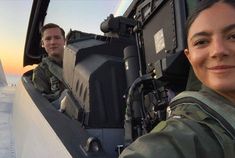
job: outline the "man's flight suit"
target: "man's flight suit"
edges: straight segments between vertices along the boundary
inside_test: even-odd
[[[46,97],[50,102],[55,100],[59,98],[61,93],[65,88],[63,83],[62,70],[62,64],[59,64],[54,61],[50,57],[47,57],[43,58],[41,63],[33,70],[33,73],[32,80],[35,87],[37,89],[42,93],[42,95]]]

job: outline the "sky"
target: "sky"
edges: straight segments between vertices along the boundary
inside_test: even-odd
[[[5,73],[14,74],[20,74],[23,72],[22,67],[23,69],[23,64],[22,59],[23,61],[23,57],[22,52],[23,54],[27,26],[31,8],[32,1],[30,0],[0,0],[0,44],[0,57]]]
[[[0,59],[2,62],[3,68],[7,76],[8,75],[20,75],[29,69],[32,69],[32,67],[23,68],[23,55],[26,35],[31,8],[33,0],[0,0],[0,51]],[[100,21],[103,21],[108,15],[112,13],[116,16],[122,15],[131,2],[133,0],[54,0],[60,9],[51,8],[57,17],[61,17],[65,16],[64,14],[73,14],[73,11],[78,10],[83,13],[77,14],[77,18],[78,20],[74,19],[69,29],[64,27],[66,34],[70,28],[86,32],[93,33],[101,34],[99,27]],[[57,23],[63,27],[64,24],[70,24],[66,19],[61,18],[53,19],[53,15],[52,17],[48,17],[45,21]],[[68,1],[74,3],[74,5],[68,5]],[[63,11],[67,9],[67,13]],[[77,6],[77,3],[82,4]],[[61,15],[62,11],[64,15]],[[92,18],[94,20],[88,20]]]

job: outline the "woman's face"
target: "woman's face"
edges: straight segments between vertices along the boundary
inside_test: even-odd
[[[235,8],[224,3],[218,2],[209,8],[201,12],[192,24],[189,30],[189,33],[187,39],[188,45],[188,49],[185,50],[185,53],[191,64],[198,79],[205,85],[216,91],[226,97],[234,98],[235,94]]]

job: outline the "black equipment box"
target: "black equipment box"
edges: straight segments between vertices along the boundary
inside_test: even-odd
[[[126,88],[125,71],[123,57],[123,49],[127,46],[134,43],[132,41],[123,39],[105,37],[103,36],[91,36],[84,39],[84,38],[70,42],[65,49],[63,67],[64,79],[66,84],[71,91],[74,97],[79,104],[78,108],[83,109],[82,123],[88,128],[105,128],[110,127],[114,128],[119,127],[123,127],[124,107],[125,104],[123,96]]]
[[[140,28],[141,32],[140,38],[140,42],[142,50],[142,57],[145,66],[144,70],[146,73],[154,71],[156,74],[156,78],[160,78],[162,77],[168,80],[174,80],[177,78],[186,78],[183,76],[187,76],[189,64],[183,52],[186,45],[185,42],[185,31],[184,27],[186,19],[186,6],[185,1],[179,0],[145,0],[142,4],[138,6],[136,14],[136,19],[140,22],[138,27]]]

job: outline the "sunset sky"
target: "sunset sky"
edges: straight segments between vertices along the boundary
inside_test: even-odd
[[[6,74],[16,74],[20,75],[28,69],[32,68],[23,68],[23,54],[27,29],[28,25],[29,16],[30,16],[31,7],[33,0],[0,0],[0,36],[0,59],[2,62],[4,70]],[[95,13],[96,16],[105,19],[109,14],[113,13],[115,16],[122,15],[131,2],[133,0],[56,0],[59,2],[64,3],[67,1],[78,1],[82,3],[94,3],[93,11],[91,14]],[[96,10],[95,3],[104,3],[106,7],[103,7],[102,11]],[[85,30],[89,24],[84,21],[82,26],[84,31],[91,32],[98,31],[96,30]],[[89,17],[89,13],[85,14],[81,14],[82,18],[86,19],[85,15]],[[76,6],[76,9],[80,9],[84,9],[85,6]],[[97,24],[96,29],[98,29],[99,24]],[[79,22],[78,25],[82,25]],[[79,7],[84,7],[80,8]]]
[[[2,62],[5,73],[15,74],[19,74],[23,72],[23,68],[22,63],[23,58],[22,53],[23,53],[27,26],[31,8],[32,0],[0,0],[0,34],[0,58]]]

